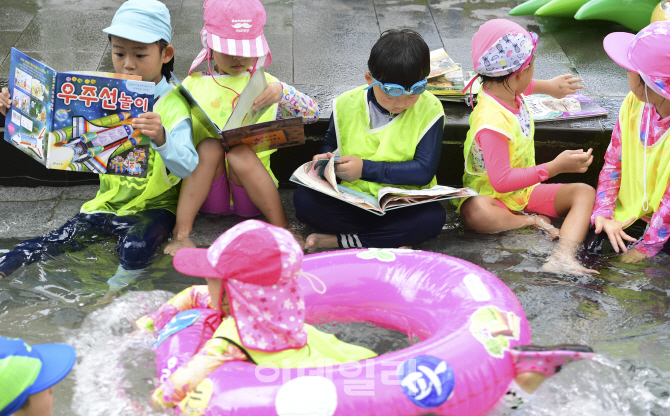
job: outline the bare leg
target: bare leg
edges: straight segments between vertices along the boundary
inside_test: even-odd
[[[196,168],[190,176],[183,180],[176,215],[176,223],[173,232],[173,240],[168,243],[164,250],[166,254],[174,255],[179,248],[195,247],[194,243],[190,240],[189,235],[192,230],[195,218],[207,197],[214,181],[224,173],[225,167],[223,147],[218,139],[206,138],[198,144],[197,150],[199,157],[199,162]]]
[[[580,264],[575,257],[576,252],[586,236],[590,223],[590,217],[593,209],[595,197],[595,191],[591,186],[579,183],[567,184],[559,188],[555,198],[554,204],[557,215],[566,216],[560,231],[560,238],[551,255],[543,267],[547,271],[557,273],[582,274],[598,274],[596,270],[587,269]]]
[[[534,393],[540,386],[548,377],[540,373],[534,372],[527,372],[515,375],[515,380],[522,389],[528,393]]]
[[[495,199],[487,196],[472,197],[465,201],[461,207],[461,213],[465,225],[469,228],[481,233],[493,233],[530,226],[535,226],[546,231],[552,236],[558,234],[558,229],[552,226],[549,218],[541,215],[537,216],[533,215],[518,215],[511,212],[500,207]]]
[[[227,154],[230,177],[235,185],[243,187],[252,203],[259,209],[271,224],[289,229],[289,224],[276,186],[273,180],[254,151],[247,146],[241,145],[233,147]]]

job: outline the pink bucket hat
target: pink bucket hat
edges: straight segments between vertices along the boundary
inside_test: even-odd
[[[615,63],[629,71],[638,73],[646,84],[655,92],[670,100],[670,21],[659,21],[650,24],[635,35],[624,32],[615,32],[610,34],[604,39],[603,44],[605,51]]]
[[[204,16],[205,25],[201,32],[201,41],[204,48],[197,56],[190,67],[189,75],[199,65],[206,60],[212,60],[210,50],[233,56],[254,57],[260,58],[267,55],[261,67],[266,67],[271,63],[272,59],[269,47],[263,33],[263,27],[266,22],[266,12],[259,0],[206,0],[204,4],[205,11]],[[252,71],[256,69],[255,63]]]
[[[479,76],[501,77],[510,75],[523,69],[530,64],[538,42],[538,37],[534,32],[529,32],[516,23],[505,19],[492,19],[481,25],[473,37],[471,55],[474,69],[477,74],[461,92],[467,91]]]
[[[301,348],[307,343],[307,333],[304,326],[305,310],[302,289],[296,278],[301,275],[303,251],[289,231],[257,220],[248,220],[233,227],[220,236],[208,249],[180,249],[172,260],[176,270],[184,274],[207,278],[222,279],[230,302],[231,310],[243,345],[250,349],[271,352]]]

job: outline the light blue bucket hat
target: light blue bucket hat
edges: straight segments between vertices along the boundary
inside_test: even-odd
[[[162,3],[156,0],[128,0],[117,10],[110,26],[103,30],[104,33],[126,39],[141,43],[149,44],[163,39],[171,44],[171,35],[172,31],[169,12],[166,6]]]

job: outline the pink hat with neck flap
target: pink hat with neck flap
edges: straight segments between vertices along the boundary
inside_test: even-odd
[[[201,41],[204,48],[197,56],[190,67],[189,74],[199,65],[206,60],[213,60],[210,50],[233,56],[265,58],[260,66],[265,67],[271,63],[272,59],[269,47],[263,33],[263,27],[266,22],[266,12],[259,0],[206,0],[204,4],[205,11],[204,16],[205,25],[201,32]],[[256,69],[259,59],[254,65],[252,72]]]
[[[296,278],[302,274],[303,250],[289,231],[257,220],[248,220],[233,227],[220,236],[208,249],[181,249],[175,255],[173,264],[179,272],[189,275],[207,278],[222,279],[230,302],[231,310],[243,345],[250,349],[271,352],[301,348],[307,343],[307,333],[304,326],[305,312],[302,289]]]

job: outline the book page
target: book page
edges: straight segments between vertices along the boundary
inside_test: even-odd
[[[452,60],[444,49],[445,48],[441,48],[430,52],[430,72],[427,78],[431,78],[439,76],[445,74],[449,72],[458,70],[459,66]]]
[[[5,140],[42,164],[46,164],[48,151],[47,144],[47,139],[52,129],[52,120],[53,116],[52,99],[55,71],[42,63],[29,57],[16,49],[12,48],[10,60],[10,71],[8,88],[12,98],[12,106],[7,111],[5,122]]]
[[[234,109],[222,130],[229,130],[249,125],[256,124],[266,111],[274,106],[265,106],[256,111],[252,107],[255,100],[267,87],[267,83],[264,70],[260,67],[251,77],[249,82],[245,87],[237,101]],[[261,66],[260,59],[258,65]]]
[[[524,101],[535,122],[552,121],[567,119],[583,118],[607,115],[607,110],[601,107],[584,95],[578,93],[569,95],[561,99],[557,99],[549,95],[539,94],[533,94],[529,96],[524,96]]]
[[[381,188],[378,192],[379,205],[383,209],[436,200],[457,198],[473,196],[478,196],[477,192],[469,188],[453,188],[448,186],[436,185],[430,188],[414,190],[390,187]]]

